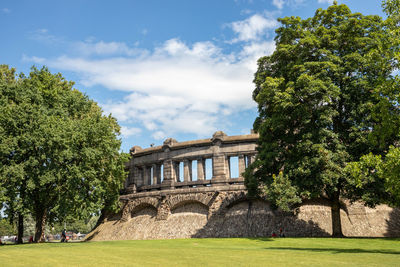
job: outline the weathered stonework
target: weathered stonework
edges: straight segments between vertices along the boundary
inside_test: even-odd
[[[248,199],[241,175],[233,178],[230,157],[237,157],[239,173],[243,172],[246,166],[254,160],[258,136],[254,134],[238,136],[227,136],[222,132],[216,132],[211,139],[207,139],[185,142],[178,142],[174,139],[167,139],[162,146],[143,149],[136,146],[131,149],[132,157],[128,165],[129,175],[125,184],[125,193],[120,198],[123,207],[120,213],[106,218],[87,238],[91,240],[152,239],[186,238],[197,237],[266,237],[282,228],[287,236],[329,236],[332,230],[330,205],[324,200],[305,201],[295,212],[289,213],[271,209],[269,203],[263,200]],[[383,205],[372,209],[358,203],[352,204],[344,201],[344,208],[341,213],[343,231],[346,236],[400,236],[400,211]],[[212,159],[212,170],[207,170],[206,159]],[[212,173],[212,177],[207,177],[206,173]],[[196,163],[198,168],[192,168]]]

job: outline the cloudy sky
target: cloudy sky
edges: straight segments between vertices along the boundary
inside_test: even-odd
[[[112,113],[122,127],[122,150],[126,152],[135,144],[146,148],[152,144],[159,145],[168,137],[173,137],[179,141],[210,137],[218,129],[232,135],[249,133],[257,113],[255,104],[251,98],[253,87],[252,81],[258,57],[274,52],[274,31],[279,25],[276,18],[290,16],[311,17],[317,8],[326,8],[334,1],[328,0],[177,0],[116,0],[112,1],[78,0],[34,0],[1,0],[0,5],[0,63],[17,68],[18,72],[28,73],[31,66],[48,66],[52,72],[60,72],[68,79],[76,82],[75,87],[84,92],[101,106],[106,114]],[[380,0],[343,0],[337,2],[348,4],[353,12],[382,15]]]

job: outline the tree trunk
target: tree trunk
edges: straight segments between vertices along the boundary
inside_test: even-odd
[[[333,195],[331,203],[331,207],[332,227],[332,237],[344,237],[342,230],[341,222],[340,209],[339,192],[338,192]]]
[[[34,240],[36,243],[41,242],[45,242],[44,234],[46,219],[46,211],[41,211],[37,213],[36,217],[35,236]]]
[[[18,213],[18,227],[17,242],[18,244],[22,244],[23,242],[24,223],[24,216],[20,213]]]

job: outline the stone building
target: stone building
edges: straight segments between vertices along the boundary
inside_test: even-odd
[[[271,209],[269,203],[263,200],[248,200],[243,182],[245,181],[241,175],[247,166],[255,159],[258,134],[228,136],[219,130],[209,139],[181,142],[171,138],[164,141],[163,145],[144,149],[136,146],[131,149],[131,159],[127,165],[129,175],[125,183],[125,190],[120,199],[122,206],[120,214],[110,215],[86,238],[92,240],[149,239],[159,239],[201,237],[269,237],[273,232],[277,233],[282,228],[286,236],[328,236],[332,233],[330,204],[323,200],[306,201],[297,210],[289,213]],[[346,208],[341,211],[343,233],[348,236],[400,236],[400,211],[383,205],[370,209],[358,203],[351,205],[347,203]]]

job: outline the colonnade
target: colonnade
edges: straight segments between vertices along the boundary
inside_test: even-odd
[[[184,159],[181,161],[175,161],[170,159],[160,162],[133,167],[133,174],[129,182],[132,183],[136,183],[137,186],[154,185],[160,184],[165,181],[172,181],[176,183],[183,182],[189,182],[200,181],[208,179],[212,179],[225,180],[229,179],[242,178],[242,174],[245,170],[246,167],[254,161],[255,155],[250,154],[248,155],[241,154],[236,156],[231,156],[221,155],[209,158]],[[237,157],[238,166],[232,166],[231,161],[232,157]],[[211,171],[208,171],[206,164],[206,160],[211,160]],[[239,176],[233,177],[232,174],[235,169],[238,170]],[[212,173],[212,177],[206,177],[206,173]],[[183,164],[183,171],[181,167]]]
[[[216,132],[211,139],[207,139],[184,142],[179,142],[170,138],[165,141],[163,146],[153,147],[142,149],[136,146],[131,149],[131,159],[129,163],[129,176],[126,183],[126,187],[134,187],[137,191],[146,190],[172,188],[179,186],[188,186],[207,185],[237,182],[243,182],[242,174],[247,166],[254,161],[256,153],[256,142],[259,136],[255,134],[236,136],[228,136],[222,132]]]

